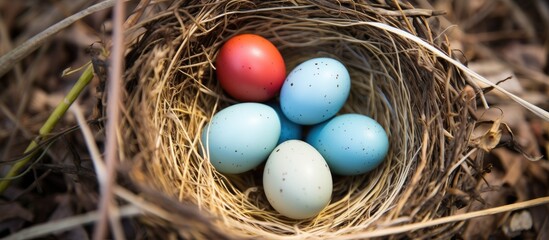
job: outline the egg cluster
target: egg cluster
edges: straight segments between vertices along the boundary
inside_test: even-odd
[[[332,174],[349,176],[369,172],[380,164],[387,154],[389,145],[387,134],[381,125],[367,116],[353,113],[337,115],[347,100],[351,87],[351,80],[348,71],[342,63],[333,58],[313,58],[298,65],[286,76],[285,64],[279,51],[271,42],[261,36],[250,34],[242,34],[229,39],[220,50],[215,62],[217,78],[222,87],[228,94],[242,102],[228,107],[215,114],[208,125],[204,127],[201,138],[209,156],[209,160],[216,170],[225,174],[239,174],[253,169],[266,161],[263,174],[263,185],[266,197],[273,208],[285,216],[295,219],[303,219],[315,216],[330,203],[333,185]],[[279,95],[278,100],[270,100]]]

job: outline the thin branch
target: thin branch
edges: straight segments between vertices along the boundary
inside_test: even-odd
[[[549,196],[521,202],[482,210],[444,217],[424,222],[410,224],[367,232],[360,233],[343,236],[340,238],[349,239],[362,239],[386,236],[407,232],[409,232],[442,224],[443,224],[468,220],[474,218],[512,211],[549,203]]]
[[[93,134],[88,124],[85,119],[81,109],[78,103],[75,103],[70,109],[75,116],[79,126],[82,133],[93,163],[97,177],[97,179],[100,185],[104,184],[106,177],[106,167],[103,161],[98,147],[93,137]]]
[[[77,13],[72,15],[53,25],[40,33],[29,39],[19,46],[1,57],[0,58],[0,78],[5,74],[24,58],[29,55],[38,48],[45,42],[51,39],[54,35],[82,18],[94,13],[114,6],[115,0],[105,0],[87,8]]]
[[[124,0],[117,0],[113,10],[113,44],[111,57],[112,69],[109,73],[108,98],[107,109],[106,143],[105,155],[107,172],[106,176],[105,183],[100,189],[101,197],[99,204],[100,217],[97,223],[94,234],[94,239],[99,240],[104,239],[107,229],[107,220],[108,218],[113,226],[119,226],[115,222],[120,220],[116,218],[117,214],[113,214],[112,210],[113,189],[114,181],[116,178],[116,168],[118,163],[117,148],[118,150],[117,133],[117,129],[120,116],[119,104],[121,103],[121,89],[123,74],[124,33],[123,24],[125,15],[124,6]],[[116,239],[123,239],[122,231],[113,231]]]
[[[1,240],[12,240],[29,239],[33,239],[50,234],[54,232],[60,232],[69,230],[83,225],[92,223],[99,218],[99,211],[93,211],[80,215],[52,221],[26,228]],[[141,209],[134,205],[130,204],[119,208],[119,215],[125,217],[129,217],[137,215],[142,213]]]

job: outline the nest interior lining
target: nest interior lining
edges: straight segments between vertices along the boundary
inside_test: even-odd
[[[121,128],[123,158],[134,166],[131,174],[135,182],[154,188],[179,201],[195,205],[205,214],[215,216],[215,225],[231,236],[301,237],[306,236],[320,238],[350,236],[354,234],[400,223],[409,223],[451,214],[468,201],[449,193],[448,189],[469,189],[477,182],[473,175],[475,166],[465,166],[474,170],[465,171],[461,168],[452,168],[469,149],[468,136],[472,124],[467,109],[472,103],[461,96],[466,82],[456,69],[410,41],[361,23],[368,21],[380,22],[409,31],[448,52],[447,43],[434,41],[427,17],[422,15],[403,17],[379,13],[402,13],[407,5],[388,5],[342,1],[337,5],[326,2],[286,1],[269,2],[238,1],[179,1],[170,6],[159,6],[156,15],[143,23],[144,33],[129,46],[131,50],[127,56],[128,68],[126,73],[128,97],[125,106],[127,114]],[[270,39],[281,51],[289,70],[306,59],[322,56],[334,57],[344,63],[351,74],[352,88],[350,96],[342,111],[366,114],[381,123],[387,131],[391,146],[386,161],[371,173],[354,177],[335,177],[332,200],[328,207],[316,218],[300,221],[291,220],[280,215],[270,207],[262,190],[261,169],[236,176],[225,176],[217,173],[202,154],[204,150],[200,141],[201,130],[216,111],[236,102],[224,94],[216,81],[213,62],[218,50],[225,40],[239,33],[255,33]],[[459,225],[447,224],[430,230],[430,234],[441,236],[454,232]]]

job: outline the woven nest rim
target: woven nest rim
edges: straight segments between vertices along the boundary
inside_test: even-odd
[[[120,135],[124,141],[121,155],[132,163],[131,179],[136,183],[156,189],[174,199],[197,207],[208,216],[214,216],[214,225],[229,236],[300,237],[328,238],[347,237],[373,230],[380,226],[388,226],[453,214],[471,199],[450,194],[447,189],[469,189],[476,184],[475,170],[481,163],[461,162],[465,154],[475,148],[469,145],[469,136],[474,125],[468,109],[475,107],[474,94],[466,88],[469,79],[454,65],[447,62],[427,47],[379,26],[392,27],[414,33],[442,53],[454,56],[448,44],[442,37],[434,37],[430,24],[429,11],[402,5],[397,6],[347,2],[336,5],[328,3],[298,3],[282,1],[275,3],[241,1],[200,3],[193,1],[180,1],[157,12],[134,28],[136,39],[129,45],[128,66],[126,73],[128,97],[123,121]],[[236,176],[228,176],[217,173],[201,153],[200,132],[215,112],[235,102],[225,95],[215,80],[214,61],[217,51],[225,40],[237,34],[251,32],[267,37],[281,50],[289,69],[306,59],[318,56],[329,56],[341,60],[350,71],[353,84],[350,97],[342,112],[362,113],[371,116],[385,127],[391,142],[391,148],[386,161],[371,173],[354,177],[335,177],[333,199],[327,208],[315,218],[299,221],[284,218],[271,208],[262,193],[258,171]],[[436,236],[450,235],[459,228],[460,223],[442,225],[429,232]],[[454,167],[457,163],[469,165],[469,171]]]

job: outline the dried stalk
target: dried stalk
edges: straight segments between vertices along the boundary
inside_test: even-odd
[[[40,129],[39,134],[28,146],[24,152],[25,157],[19,160],[13,165],[10,168],[8,172],[0,181],[0,194],[4,192],[9,185],[12,178],[16,176],[21,170],[39,151],[38,149],[40,140],[50,134],[53,129],[71,105],[85,88],[93,77],[93,68],[91,63],[84,71],[78,80],[63,100],[54,110]]]
[[[114,27],[113,32],[113,45],[110,60],[112,67],[108,74],[108,90],[107,115],[108,117],[106,129],[106,147],[105,151],[106,167],[106,174],[104,183],[101,187],[100,192],[101,196],[99,206],[100,217],[97,223],[94,233],[94,239],[99,240],[103,240],[107,231],[108,220],[112,223],[113,229],[121,229],[114,227],[118,225],[119,220],[113,211],[113,187],[115,183],[116,175],[116,170],[119,160],[118,153],[118,138],[117,134],[120,116],[120,104],[123,100],[121,90],[123,79],[123,74],[124,64],[123,60],[124,46],[124,31],[123,24],[125,17],[124,4],[124,0],[117,0],[113,10],[114,21],[113,22]],[[125,238],[122,234],[122,231],[113,231],[115,233],[115,238],[121,240]]]

